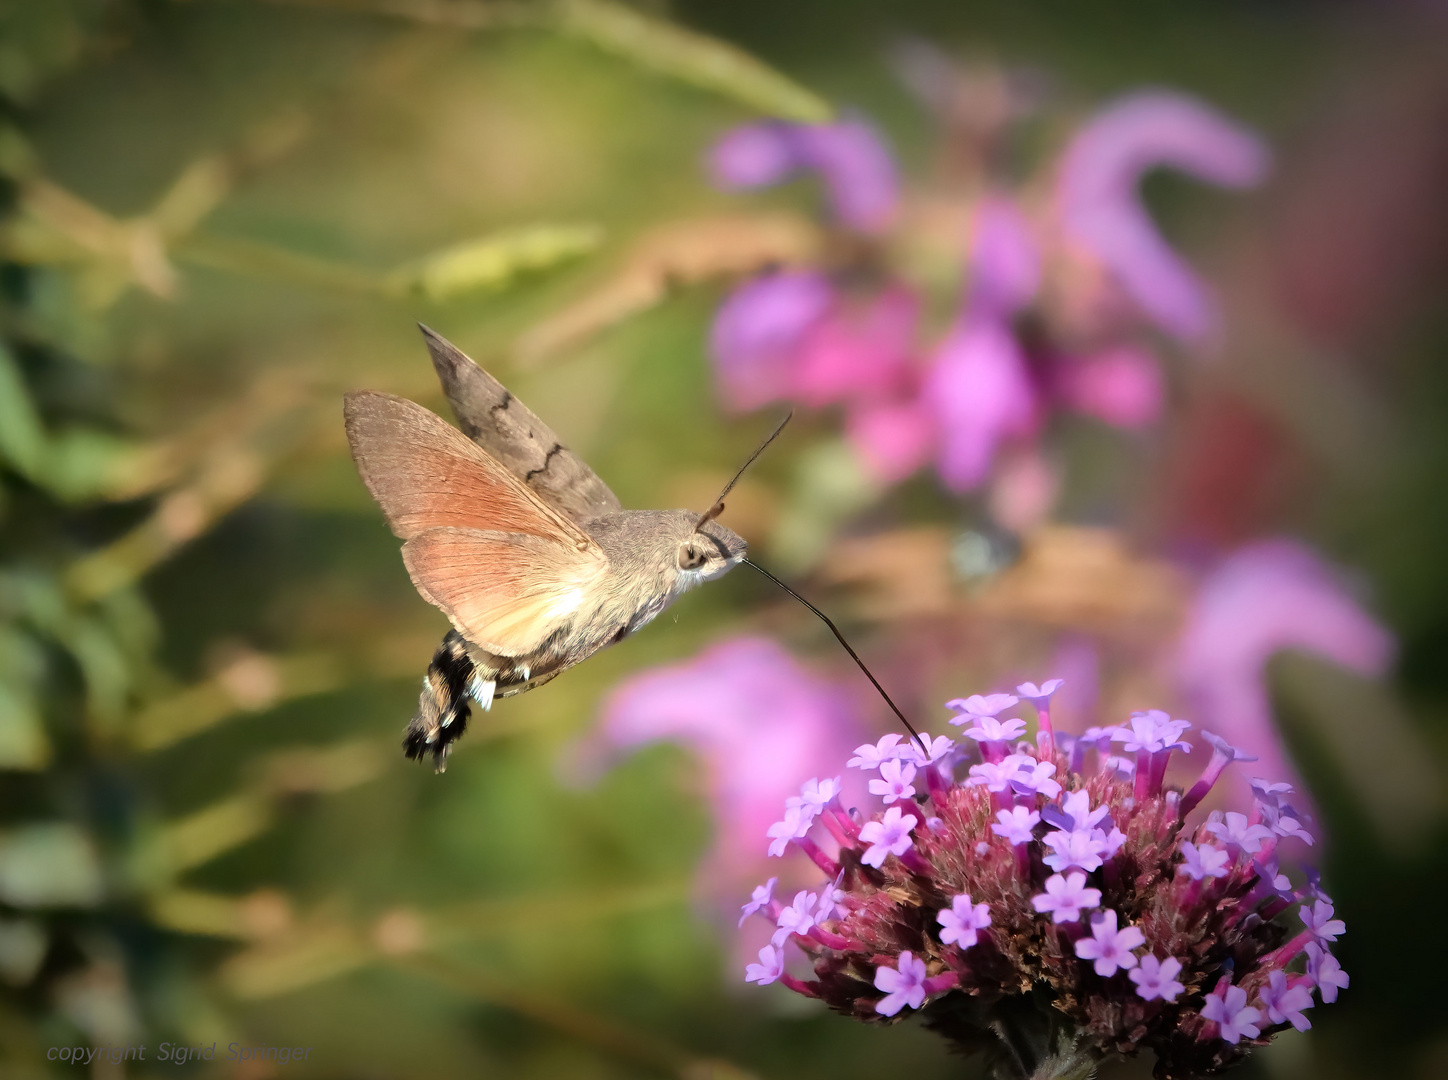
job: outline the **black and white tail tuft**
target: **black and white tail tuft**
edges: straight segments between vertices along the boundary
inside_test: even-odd
[[[436,773],[444,771],[446,758],[454,741],[464,733],[470,714],[468,688],[476,667],[468,654],[464,640],[456,631],[449,631],[432,658],[420,694],[418,712],[409,723],[403,743],[406,757],[419,760],[431,753]]]

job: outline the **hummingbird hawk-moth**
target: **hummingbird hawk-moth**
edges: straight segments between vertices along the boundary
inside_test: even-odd
[[[344,412],[349,445],[362,479],[400,540],[404,563],[420,595],[445,613],[452,626],[432,658],[403,745],[409,759],[430,755],[438,772],[468,722],[470,698],[489,710],[494,699],[525,693],[645,626],[688,589],[725,574],[747,557],[746,541],[714,520],[723,509],[722,495],[708,512],[625,510],[611,489],[528,408],[465,354],[427,327],[421,327],[432,361],[462,430],[412,401],[372,390],[346,394]]]

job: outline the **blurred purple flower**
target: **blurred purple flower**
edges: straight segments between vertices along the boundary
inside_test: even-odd
[[[713,145],[707,159],[712,182],[726,191],[774,185],[800,170],[817,172],[828,189],[832,212],[841,223],[860,232],[879,233],[893,223],[899,195],[899,181],[892,157],[878,132],[862,119],[854,118],[828,124],[809,125],[770,121],[734,128]]]
[[[1057,187],[1058,206],[1066,236],[1093,254],[1113,274],[1121,287],[1153,322],[1183,341],[1201,343],[1215,330],[1215,309],[1202,283],[1162,237],[1140,199],[1137,185],[1145,172],[1166,165],[1218,186],[1243,187],[1257,183],[1267,172],[1269,153],[1259,137],[1193,97],[1164,91],[1142,91],[1124,97],[1100,111],[1078,131],[1065,153]]]
[[[694,750],[704,762],[717,831],[715,849],[704,861],[707,889],[734,889],[736,880],[755,876],[766,854],[758,839],[775,820],[782,800],[799,792],[798,776],[814,774],[836,762],[857,740],[857,719],[852,696],[806,670],[776,644],[764,638],[739,638],[713,646],[691,661],[646,671],[625,680],[604,699],[600,726],[577,755],[580,762],[608,761],[622,751],[660,740],[678,741]]]
[[[1023,352],[1008,326],[994,318],[967,318],[949,335],[937,353],[925,381],[924,399],[936,414],[940,444],[937,467],[942,480],[952,491],[971,491],[985,481],[998,446],[1008,438],[1028,435],[1036,428],[1038,404]]]
[[[1391,659],[1395,647],[1391,634],[1360,606],[1338,575],[1311,550],[1291,540],[1268,540],[1244,547],[1227,559],[1199,588],[1177,645],[1174,663],[1176,677],[1193,704],[1200,723],[1261,760],[1257,770],[1268,775],[1293,775],[1286,750],[1275,728],[1265,677],[1265,664],[1278,650],[1295,649],[1315,653],[1363,675],[1382,675]]]
[[[1154,423],[1161,415],[1165,402],[1165,386],[1159,363],[1149,352],[1132,345],[1118,345],[1084,357],[1063,359],[1057,377],[1058,390],[1065,404],[1082,413],[1122,429],[1138,429]]]
[[[716,314],[709,341],[721,394],[727,406],[741,410],[753,409],[793,394],[796,376],[798,351],[806,336],[835,303],[834,288],[823,274],[811,271],[790,270],[762,276],[739,287],[725,301]]]

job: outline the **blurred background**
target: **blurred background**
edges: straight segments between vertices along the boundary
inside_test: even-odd
[[[1257,771],[1308,791],[1324,839],[1314,851],[1349,929],[1339,952],[1352,988],[1243,1068],[1262,1078],[1448,1075],[1448,1039],[1436,979],[1447,958],[1443,774],[1448,748],[1448,321],[1448,76],[1439,3],[864,2],[614,4],[611,0],[13,0],[0,7],[0,1063],[4,1076],[737,1077],[976,1076],[919,1026],[865,1027],[741,975],[758,944],[735,928],[738,906],[771,873],[764,829],[804,778],[839,773],[852,746],[892,729],[889,714],[819,624],[744,569],[702,589],[627,642],[474,720],[443,777],[402,760],[398,740],[445,619],[418,597],[345,449],[339,398],[349,388],[387,389],[449,415],[415,325],[425,321],[484,364],[583,455],[631,508],[704,507],[787,406],[797,419],[739,486],[724,517],[763,561],[831,612],[917,726],[942,733],[949,698],[1062,676],[1059,728],[1118,723],[1134,708],[1164,707],[1258,754]],[[56,1063],[49,1048],[148,1044],[148,1061]],[[287,1065],[223,1061],[229,1042],[316,1047]],[[160,1043],[221,1046],[214,1061],[154,1062]],[[1148,1076],[1140,1061],[1107,1065],[1102,1076]]]

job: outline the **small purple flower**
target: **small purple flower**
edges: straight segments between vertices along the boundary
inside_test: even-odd
[[[1041,820],[1040,813],[1022,806],[1015,806],[1008,810],[997,811],[996,817],[999,823],[991,826],[992,832],[1003,837],[1014,846],[1029,842],[1034,838],[1032,830]]]
[[[1177,870],[1198,881],[1207,878],[1220,878],[1228,875],[1231,855],[1226,851],[1207,844],[1197,845],[1188,841],[1181,844],[1183,859]]]
[[[839,888],[839,880],[838,876],[835,881],[828,883],[822,887],[816,907],[813,914],[815,923],[819,924],[835,917],[839,902],[845,895],[844,891]]]
[[[914,815],[903,815],[899,806],[890,806],[881,819],[868,821],[861,828],[859,838],[861,842],[870,845],[861,858],[862,863],[877,868],[881,866],[887,854],[902,856],[914,846],[910,832],[920,820]]]
[[[724,190],[746,189],[773,185],[781,181],[798,166],[798,157],[787,125],[771,122],[737,126],[719,139],[709,151],[707,163],[711,181]]]
[[[1183,341],[1200,342],[1212,335],[1216,319],[1215,307],[1195,274],[1162,237],[1136,192],[1141,176],[1153,167],[1170,166],[1209,182],[1234,188],[1254,184],[1265,174],[1269,154],[1259,138],[1194,98],[1161,91],[1147,91],[1126,96],[1102,110],[1079,130],[1066,152],[1056,194],[1068,236],[1095,255],[1148,317]]]
[[[1109,814],[1109,808],[1103,805],[1094,810],[1090,809],[1090,795],[1085,789],[1068,793],[1063,799],[1061,808],[1064,814],[1071,819],[1073,829],[1093,829]]]
[[[751,963],[747,965],[745,975],[746,982],[756,982],[761,986],[773,983],[783,974],[783,951],[771,944],[759,949],[759,963]]]
[[[1009,316],[1029,304],[1038,291],[1042,272],[1040,252],[1029,221],[1016,204],[998,196],[987,196],[979,203],[974,216],[972,241],[968,257],[970,278],[966,303],[973,309],[997,316]]]
[[[1052,778],[1056,770],[1055,763],[1038,761],[1025,755],[1012,755],[1007,761],[1017,758],[1026,759],[1019,762],[1010,779],[1011,785],[1017,794],[1025,795],[1038,793],[1050,799],[1060,795],[1061,785]]]
[[[881,779],[874,779],[869,782],[869,793],[891,800],[907,799],[915,795],[915,789],[911,783],[917,771],[915,766],[897,759],[883,762],[879,769]]]
[[[1090,873],[1100,867],[1110,845],[1106,834],[1100,828],[1091,830],[1055,831],[1046,834],[1043,841],[1054,852],[1043,857],[1043,862],[1056,872],[1063,872],[1070,867],[1077,867]]]
[[[742,906],[742,914],[738,924],[741,928],[750,915],[770,905],[773,901],[773,891],[778,881],[778,877],[771,877],[764,885],[758,886],[754,889],[749,902]]]
[[[1009,759],[997,763],[987,762],[970,767],[967,786],[976,786],[983,785],[991,792],[1003,792],[1009,788],[1016,766]]]
[[[1215,990],[1207,996],[1201,1011],[1202,1018],[1219,1024],[1219,1037],[1231,1044],[1237,1044],[1243,1037],[1258,1038],[1261,1030],[1257,1025],[1261,1017],[1260,1011],[1247,1005],[1247,993],[1242,987],[1228,985],[1223,996],[1219,996]],[[1221,976],[1225,981],[1230,976]]]
[[[1057,678],[1045,681],[1039,686],[1032,682],[1024,682],[1017,687],[1017,693],[1021,698],[1035,701],[1049,699],[1064,683],[1063,679]]]
[[[1286,812],[1275,805],[1263,804],[1261,808],[1264,824],[1276,835],[1283,838],[1295,838],[1303,841],[1311,847],[1314,843],[1314,839],[1299,819],[1292,814]]]
[[[1136,984],[1138,994],[1145,1002],[1157,999],[1170,1003],[1186,989],[1176,978],[1182,970],[1182,964],[1174,958],[1160,960],[1151,952],[1140,957],[1138,967],[1128,973],[1129,979]]]
[[[1075,953],[1082,959],[1094,961],[1093,968],[1101,978],[1109,978],[1119,970],[1129,970],[1137,965],[1137,957],[1130,951],[1144,944],[1145,938],[1141,931],[1133,925],[1117,930],[1117,913],[1109,908],[1091,919],[1091,936],[1078,940],[1075,945]]]
[[[876,988],[886,992],[887,996],[876,1003],[876,1011],[883,1016],[895,1016],[905,1005],[917,1010],[923,1004],[926,994],[924,985],[927,975],[927,969],[923,960],[917,960],[909,949],[900,953],[896,970],[882,965],[876,969],[874,984]]]
[[[1337,959],[1321,945],[1314,941],[1306,944],[1307,964],[1307,973],[1318,988],[1323,1002],[1328,1004],[1335,1003],[1339,989],[1348,989],[1350,978],[1342,969]]]
[[[987,903],[972,904],[972,897],[967,893],[953,897],[951,908],[938,911],[937,920],[942,927],[941,942],[954,945],[963,950],[976,945],[980,931],[991,925],[990,907]]]
[[[1074,922],[1081,919],[1083,911],[1099,907],[1102,895],[1098,889],[1086,887],[1086,875],[1078,870],[1067,874],[1054,874],[1045,881],[1045,893],[1034,896],[1031,903],[1038,913],[1052,913],[1052,923]]]
[[[791,840],[804,837],[812,826],[816,814],[815,809],[796,804],[787,806],[783,819],[769,826],[765,834],[772,839],[768,852],[771,857],[783,857]]]
[[[990,741],[1003,742],[1018,738],[1024,734],[1026,726],[1023,720],[1013,718],[1002,721],[990,716],[975,717],[961,716],[950,722],[959,724],[974,719],[974,725],[963,732],[965,736],[980,742]]]
[[[1149,710],[1132,714],[1129,727],[1120,727],[1113,732],[1112,739],[1123,743],[1124,752],[1138,752],[1159,753],[1167,749],[1181,749],[1189,751],[1191,747],[1181,741],[1181,736],[1191,726],[1187,721],[1173,720],[1163,710]]]
[[[1302,1014],[1302,1010],[1313,1007],[1311,988],[1303,983],[1289,986],[1286,973],[1280,970],[1274,970],[1269,975],[1269,984],[1259,992],[1259,1002],[1265,1010],[1269,1022],[1273,1024],[1290,1023],[1297,1031],[1305,1031],[1311,1027],[1311,1022]]]
[[[1228,811],[1222,820],[1217,820],[1217,813],[1206,823],[1205,828],[1229,846],[1254,854],[1260,850],[1262,841],[1271,838],[1273,830],[1261,825],[1249,824],[1247,816],[1240,813]]]
[[[821,780],[817,778],[809,780],[803,785],[799,796],[792,796],[786,800],[786,806],[795,805],[810,808],[817,814],[841,792],[841,779],[837,778]]]
[[[902,754],[910,757],[916,765],[921,766],[933,764],[941,760],[955,749],[956,743],[944,735],[931,739],[927,732],[922,732],[921,737],[926,746],[928,753],[923,755],[919,748],[912,740],[902,748]]]
[[[963,714],[954,721],[962,723],[972,719],[978,719],[984,717],[994,717],[1006,709],[1018,703],[1019,698],[1010,694],[1001,693],[986,695],[972,695],[967,698],[946,701],[946,707]]]
[[[1319,942],[1329,942],[1336,941],[1338,936],[1345,933],[1345,923],[1340,919],[1334,918],[1335,909],[1333,905],[1323,900],[1316,900],[1310,910],[1305,903],[1299,909],[1300,916],[1305,926]]]
[[[876,744],[864,744],[856,748],[853,756],[847,761],[847,766],[868,770],[878,769],[884,761],[895,760],[906,750],[898,745],[902,737],[898,732],[884,735]]]
[[[1286,783],[1272,783],[1259,777],[1253,777],[1248,781],[1255,796],[1264,803],[1275,805],[1279,802],[1282,796],[1292,794],[1294,790],[1293,785]],[[1254,758],[1247,758],[1243,760],[1257,760]]]
[[[780,946],[793,934],[807,934],[815,924],[815,908],[818,898],[816,893],[803,890],[797,893],[792,904],[782,909],[777,921],[777,929],[772,939],[775,946]]]

